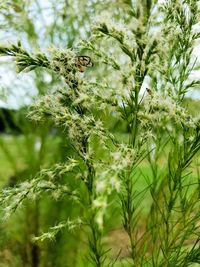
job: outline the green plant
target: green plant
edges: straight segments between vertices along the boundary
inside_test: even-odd
[[[0,200],[8,216],[28,198],[34,199],[46,192],[55,199],[68,198],[78,211],[78,215],[51,227],[46,233],[34,238],[35,242],[48,238],[52,239],[64,228],[72,229],[79,228],[79,241],[87,240],[88,250],[83,246],[86,264],[91,262],[92,266],[113,266],[119,263],[120,253],[112,259],[104,243],[104,238],[109,230],[106,225],[112,216],[114,202],[118,200],[123,228],[129,239],[129,255],[127,259],[127,266],[188,266],[194,263],[200,263],[199,252],[199,175],[195,173],[193,165],[200,147],[200,130],[199,117],[192,116],[184,105],[183,101],[188,91],[199,84],[198,80],[190,80],[190,75],[197,65],[197,60],[192,55],[194,41],[199,38],[199,33],[194,32],[193,28],[198,21],[198,6],[196,0],[181,1],[177,0],[160,4],[155,1],[137,1],[133,4],[129,1],[124,1],[119,10],[125,15],[124,20],[119,17],[118,21],[102,19],[93,26],[93,31],[89,40],[80,42],[76,49],[51,49],[45,54],[41,52],[32,55],[22,48],[21,44],[0,47],[0,54],[14,57],[19,71],[28,71],[41,67],[46,68],[60,76],[65,82],[63,88],[39,98],[30,108],[28,117],[37,122],[49,118],[64,131],[73,151],[66,161],[42,170],[30,181],[2,191]],[[93,69],[81,79],[77,65],[77,55],[88,52],[93,63],[100,62],[96,79],[89,77]],[[109,125],[116,122],[124,126],[124,134],[114,129]],[[141,92],[146,82],[149,86],[141,95]],[[104,63],[107,71],[100,71]],[[73,183],[68,181],[68,177],[73,177]],[[148,167],[148,174],[143,170]],[[121,217],[117,214],[117,220]]]

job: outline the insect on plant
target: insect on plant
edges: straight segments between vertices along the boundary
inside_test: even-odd
[[[151,89],[147,88],[146,89],[147,93],[151,96],[153,96],[153,93]]]
[[[75,65],[76,69],[80,72],[84,72],[87,67],[92,67],[93,65],[93,64],[90,57],[88,56],[76,56],[75,59]]]

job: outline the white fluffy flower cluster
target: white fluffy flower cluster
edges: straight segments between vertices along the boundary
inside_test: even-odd
[[[129,146],[125,144],[120,144],[115,152],[111,152],[112,161],[111,170],[117,173],[118,173],[127,168],[132,166],[134,162],[136,155],[136,151],[132,148]]]
[[[174,124],[179,125],[181,124],[186,126],[187,128],[191,128],[195,129],[197,126],[198,118],[194,118],[188,114],[187,110],[181,106],[176,102],[169,97],[164,97],[158,93],[154,93],[151,97],[145,99],[143,103],[143,110],[142,110],[138,113],[140,121],[143,126],[150,124],[154,125],[154,127],[166,127],[170,128],[168,124],[176,123]]]

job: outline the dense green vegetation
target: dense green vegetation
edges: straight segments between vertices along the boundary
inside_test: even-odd
[[[70,1],[5,0],[0,2],[0,57],[1,84],[0,89],[1,103],[5,108],[0,111],[1,128],[0,141],[0,213],[1,217],[0,230],[0,267],[41,267],[130,266],[175,267],[198,266],[200,262],[199,222],[200,218],[200,183],[199,160],[200,138],[199,100],[194,100],[188,96],[199,90],[199,60],[193,51],[199,40],[199,1],[193,0],[158,1],[154,0],[120,0],[98,1],[76,0]]]

